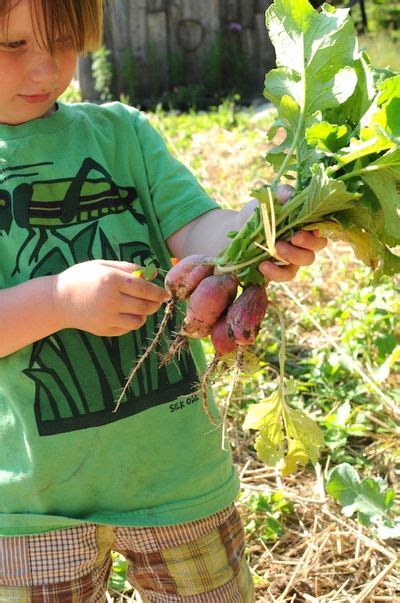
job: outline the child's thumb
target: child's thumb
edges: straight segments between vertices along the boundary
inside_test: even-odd
[[[277,198],[278,203],[282,205],[288,201],[293,194],[294,192],[294,188],[290,185],[285,184],[283,185],[279,185],[276,196]]]
[[[138,269],[141,268],[138,264],[130,263],[132,262],[113,260],[101,260],[101,263],[104,265],[121,270],[128,273],[132,273]]]
[[[149,281],[153,281],[156,277],[158,273],[156,268],[152,265],[149,271],[148,267],[146,269],[141,266],[140,265],[125,261],[120,261],[102,260],[102,264],[115,268],[134,275],[135,277],[142,278]]]

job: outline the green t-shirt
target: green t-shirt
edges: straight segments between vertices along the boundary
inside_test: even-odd
[[[69,527],[85,521],[127,526],[149,526],[173,524],[205,517],[231,503],[238,491],[238,480],[229,451],[221,449],[221,433],[209,423],[196,392],[197,370],[205,366],[201,345],[196,341],[180,358],[159,369],[157,350],[142,366],[118,412],[112,412],[127,375],[155,331],[163,315],[162,311],[150,317],[144,327],[121,337],[99,337],[80,330],[66,329],[0,359],[0,535],[28,534]],[[152,257],[163,275],[170,265],[165,239],[187,223],[216,206],[185,167],[169,154],[163,141],[140,112],[115,102],[100,107],[90,104],[60,105],[56,114],[17,126],[0,126],[0,288],[6,288],[39,276],[58,273],[76,263],[93,259],[125,260],[142,264]],[[166,352],[169,336],[180,327],[175,316],[160,348]],[[217,410],[210,400],[213,413]]]

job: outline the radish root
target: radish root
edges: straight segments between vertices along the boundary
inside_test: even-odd
[[[136,364],[132,369],[129,374],[124,387],[117,401],[113,412],[117,412],[122,401],[134,377],[146,359],[158,344],[167,326],[168,322],[175,310],[176,301],[172,299],[165,305],[164,315],[159,327],[153,340],[150,345],[145,351]]]
[[[234,391],[239,380],[240,374],[243,368],[244,360],[244,348],[239,345],[236,356],[236,360],[228,393],[225,404],[224,412],[222,422],[222,435],[221,446],[223,450],[226,450],[225,445],[225,441],[227,437],[226,432],[226,426],[227,416],[229,408],[233,395]]]
[[[162,358],[160,364],[159,363],[160,368],[172,361],[176,354],[179,358],[182,348],[186,347],[188,343],[188,336],[178,333],[175,338],[172,342],[166,354]]]
[[[209,420],[212,425],[218,426],[220,423],[213,418],[208,407],[207,391],[208,385],[208,381],[210,377],[215,371],[220,360],[220,357],[216,355],[205,371],[200,380],[200,391],[203,409]]]

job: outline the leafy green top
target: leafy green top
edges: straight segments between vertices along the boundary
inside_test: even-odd
[[[400,75],[389,70],[379,71],[372,68],[367,55],[359,50],[354,28],[347,9],[337,9],[325,4],[321,12],[313,9],[307,0],[276,0],[266,12],[266,22],[276,53],[277,67],[266,74],[265,95],[277,107],[277,118],[269,133],[271,141],[280,127],[286,131],[286,137],[283,143],[269,151],[266,157],[276,171],[274,182],[253,193],[259,202],[260,208],[239,233],[232,233],[233,242],[217,259],[219,269],[236,272],[244,285],[262,280],[256,266],[265,258],[276,258],[275,238],[288,239],[296,230],[318,227],[321,234],[350,242],[359,258],[379,275],[393,275],[400,272],[400,258],[393,250],[400,242]],[[282,176],[295,181],[295,194],[282,208],[275,199],[276,190]]]
[[[277,108],[277,118],[268,135],[271,141],[280,127],[287,133],[283,143],[269,151],[266,157],[276,172],[275,181],[252,193],[260,205],[240,232],[230,232],[231,243],[215,261],[220,272],[235,272],[244,287],[253,283],[263,283],[258,267],[261,261],[268,258],[279,260],[275,247],[276,238],[289,239],[296,230],[317,228],[323,236],[346,241],[353,246],[356,256],[379,275],[393,275],[400,272],[400,257],[393,248],[400,244],[400,77],[389,70],[374,71],[366,54],[360,51],[348,10],[334,8],[326,4],[320,12],[314,10],[307,0],[275,0],[266,13],[266,23],[276,52],[277,68],[266,74],[265,95]],[[262,402],[249,408],[244,427],[258,431],[255,446],[260,458],[288,474],[310,461],[315,462],[323,445],[323,435],[317,424],[302,411],[291,408],[286,400],[284,384],[284,323],[280,315],[282,338],[279,385],[276,391]],[[276,191],[282,176],[295,182],[294,195],[282,207],[276,200]],[[370,486],[369,482],[356,486],[361,497]],[[357,510],[365,513],[365,509],[357,498]]]

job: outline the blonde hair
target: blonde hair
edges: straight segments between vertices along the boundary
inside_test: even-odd
[[[33,23],[40,22],[44,24],[40,31],[35,33],[40,42],[51,52],[55,50],[57,38],[63,38],[70,39],[72,47],[80,53],[84,53],[96,50],[101,45],[103,32],[103,0],[29,0]],[[0,0],[0,16],[7,16],[12,9],[17,5],[19,0]],[[43,15],[43,19],[39,21],[39,15]]]

